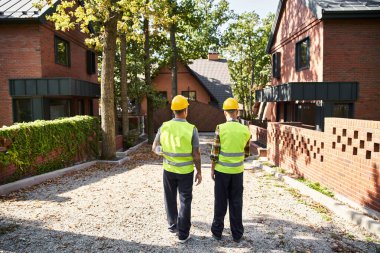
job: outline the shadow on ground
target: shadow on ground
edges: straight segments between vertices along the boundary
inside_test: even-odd
[[[18,220],[2,217],[0,220],[0,250],[12,252],[46,252],[220,252],[233,251],[266,252],[274,251],[281,252],[376,252],[376,244],[370,245],[369,251],[357,247],[367,242],[352,240],[344,236],[331,233],[328,240],[326,242],[326,234],[329,231],[321,230],[317,230],[287,221],[283,220],[273,219],[269,217],[257,217],[251,220],[245,220],[245,233],[244,240],[238,244],[231,240],[229,229],[225,229],[224,238],[220,241],[216,241],[210,237],[194,235],[185,245],[177,243],[172,246],[167,246],[136,242],[128,238],[118,239],[74,233],[70,232],[53,230],[43,227],[43,223],[34,221]],[[209,230],[210,224],[199,222],[193,222],[194,228]],[[305,235],[305,231],[313,233],[313,236],[299,236],[300,231]]]

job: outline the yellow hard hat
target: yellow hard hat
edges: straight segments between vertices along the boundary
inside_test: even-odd
[[[185,97],[181,95],[178,95],[174,97],[171,104],[171,110],[175,111],[182,110],[188,107],[189,106],[188,99]]]
[[[228,98],[224,101],[223,106],[223,110],[237,110],[238,108],[238,103],[236,99],[232,98]]]

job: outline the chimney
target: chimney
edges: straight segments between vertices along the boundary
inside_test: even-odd
[[[215,52],[209,52],[208,55],[208,60],[219,60],[219,53]]]

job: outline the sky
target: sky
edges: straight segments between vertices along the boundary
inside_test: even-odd
[[[264,17],[270,12],[276,13],[277,8],[279,0],[227,0],[230,4],[230,9],[234,10],[237,13],[241,13],[246,11],[250,11],[254,10],[262,19]]]

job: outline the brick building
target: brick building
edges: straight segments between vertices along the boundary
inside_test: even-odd
[[[178,89],[177,93],[189,98],[190,104],[190,108],[188,118],[189,121],[197,126],[199,131],[214,131],[217,124],[221,123],[225,120],[224,115],[221,109],[225,99],[233,96],[231,88],[231,82],[226,59],[219,59],[218,53],[209,53],[208,59],[201,59],[193,60],[191,64],[186,65],[179,62],[177,66],[178,72]],[[164,98],[168,100],[168,104],[172,100],[171,77],[171,70],[167,67],[162,67],[157,75],[153,80],[153,85],[155,90],[161,93]],[[172,117],[170,109],[166,108],[162,108],[154,112],[155,128],[157,129],[164,121],[168,120]],[[146,98],[141,102],[141,114],[146,114]]]
[[[376,109],[380,96],[380,36],[380,2],[374,1],[309,0],[285,0],[279,2],[276,18],[272,28],[272,33],[266,51],[272,55],[272,67],[273,73],[272,86],[256,92],[256,100],[262,103],[259,117],[264,118],[264,108],[266,107],[266,116],[273,121],[284,122],[296,121],[308,126],[313,129],[323,129],[324,117],[337,117],[376,120],[380,120],[380,110]]]
[[[380,96],[380,5],[379,1],[363,0],[359,1],[333,0],[284,0],[279,2],[279,6],[266,52],[272,54],[272,86],[256,92],[256,98],[260,105],[258,112],[260,119],[269,118],[267,127],[251,125],[253,150],[267,157],[274,164],[295,175],[320,183],[333,191],[338,199],[375,216],[380,217],[380,111],[377,107]]]
[[[97,78],[96,55],[86,47],[84,43],[85,35],[78,30],[66,32],[55,31],[54,25],[46,20],[46,16],[54,12],[54,7],[47,6],[40,11],[33,7],[34,0],[25,0],[15,1],[7,0],[1,2],[0,11],[0,126],[9,125],[15,122],[30,121],[38,119],[50,119],[81,114],[97,114],[98,106],[97,99],[100,95],[100,88]]]

